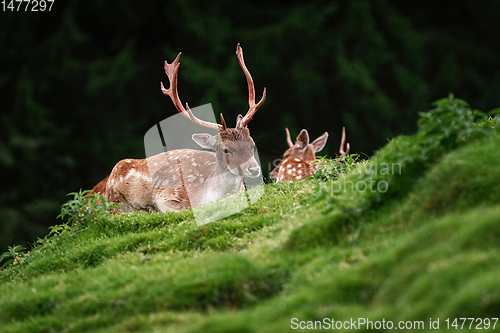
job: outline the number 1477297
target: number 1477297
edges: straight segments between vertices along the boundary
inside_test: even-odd
[[[464,323],[467,330],[467,320],[471,322],[469,323],[468,329],[491,329],[489,328],[495,329],[496,324],[499,318],[455,318],[451,323],[452,318],[448,318],[445,320],[447,325],[447,329],[464,329]]]
[[[0,3],[2,6],[2,11],[35,11],[33,12],[40,11],[51,11],[52,6],[56,0],[1,0]]]

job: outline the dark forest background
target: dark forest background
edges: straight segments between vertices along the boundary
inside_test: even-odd
[[[248,109],[247,85],[235,55],[237,42],[243,46],[246,63],[254,78],[257,99],[267,87],[267,100],[248,126],[257,144],[264,171],[272,160],[280,157],[286,147],[284,127],[289,127],[294,138],[302,128],[308,129],[312,140],[327,130],[330,136],[322,155],[334,156],[338,151],[342,126],[346,126],[351,152],[362,152],[370,155],[395,135],[414,133],[418,111],[428,110],[432,102],[453,93],[478,109],[486,111],[500,106],[500,1],[475,0],[433,1],[362,0],[340,1],[290,1],[284,6],[267,1],[221,0],[123,1],[55,1],[51,12],[0,12],[0,19],[0,120],[0,253],[14,243],[25,245],[48,232],[47,226],[59,223],[56,217],[69,192],[90,188],[107,175],[120,158],[144,158],[143,136],[153,125],[177,112],[168,97],[160,92],[159,81],[168,82],[163,70],[163,60],[171,61],[182,51],[179,87],[180,98],[192,107],[212,102],[216,114],[223,113],[228,124],[234,127],[236,115]]]

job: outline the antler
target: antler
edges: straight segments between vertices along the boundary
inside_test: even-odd
[[[246,126],[253,116],[257,110],[258,110],[265,100],[266,96],[266,88],[264,88],[263,95],[259,103],[255,104],[255,90],[253,80],[250,73],[245,64],[243,56],[243,52],[241,47],[238,42],[236,53],[239,63],[246,77],[248,86],[249,94],[249,109],[247,113],[239,124],[242,127]]]
[[[294,144],[293,143],[291,139],[290,133],[288,129],[289,128],[285,128],[287,137],[287,142],[290,148],[292,148]]]
[[[179,60],[181,53],[179,53],[175,60],[170,64],[166,61],[164,67],[170,83],[170,89],[165,89],[163,84],[161,81],[161,89],[164,94],[170,96],[171,99],[176,108],[185,118],[190,119],[194,123],[207,128],[217,129],[218,130],[224,128],[223,126],[216,123],[209,122],[201,120],[194,116],[187,103],[186,104],[187,110],[183,107],[178,94],[177,87],[178,70],[180,65]]]
[[[345,133],[345,127],[343,127],[342,135],[341,140],[340,148],[339,151],[341,155],[341,156],[345,156],[349,154],[350,148],[349,142],[348,144],[347,142],[346,149],[347,147],[346,151],[343,150],[343,146],[344,148],[346,134]]]

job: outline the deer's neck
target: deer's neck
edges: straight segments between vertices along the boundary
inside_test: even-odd
[[[216,167],[211,173],[206,182],[203,193],[199,201],[198,200],[198,205],[202,205],[207,203],[221,199],[227,196],[238,192],[242,189],[243,185],[243,179],[240,175],[236,175],[229,171],[225,163],[217,163]]]

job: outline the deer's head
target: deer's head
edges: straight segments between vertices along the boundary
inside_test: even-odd
[[[315,154],[323,149],[325,145],[328,138],[328,132],[326,132],[319,137],[311,143],[309,143],[309,139],[308,130],[302,129],[297,138],[295,143],[293,145],[291,140],[289,131],[286,127],[287,138],[287,142],[289,147],[285,152],[283,158],[298,158],[302,159],[306,161],[312,161],[316,159]]]
[[[227,127],[223,115],[221,114],[221,124],[214,123],[201,120],[194,116],[187,103],[185,109],[183,106],[178,95],[177,88],[177,77],[180,64],[179,60],[181,52],[171,64],[165,61],[165,70],[170,82],[170,88],[166,90],[161,82],[161,88],[164,94],[170,96],[178,111],[186,118],[199,125],[204,127],[218,130],[218,134],[214,136],[207,133],[194,134],[192,137],[195,142],[204,149],[214,149],[217,159],[216,169],[220,172],[228,170],[235,175],[247,177],[258,177],[261,173],[261,169],[254,155],[255,148],[255,144],[250,135],[247,125],[255,113],[265,101],[266,93],[265,87],[261,100],[256,104],[255,101],[255,92],[253,80],[244,62],[242,48],[238,43],[236,53],[240,65],[246,77],[248,86],[249,96],[249,109],[245,116],[238,115],[236,121],[236,126],[232,128]]]
[[[261,173],[260,167],[254,155],[255,145],[251,137],[247,127],[237,127],[235,128],[226,128],[220,131],[218,135],[213,136],[207,133],[194,134],[193,139],[198,145],[205,149],[211,149],[215,151],[217,157],[217,161],[223,161],[218,166],[221,171],[229,170],[232,174],[247,177],[258,177]]]

